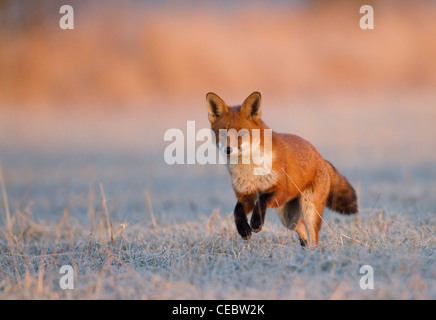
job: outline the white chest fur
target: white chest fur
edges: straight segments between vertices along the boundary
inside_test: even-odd
[[[252,164],[228,164],[227,167],[229,171],[232,181],[233,188],[238,192],[244,194],[253,194],[265,191],[271,187],[275,184],[277,175],[274,170],[270,170],[265,174],[255,175],[254,170],[256,166]]]

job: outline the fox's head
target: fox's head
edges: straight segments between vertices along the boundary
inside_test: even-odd
[[[212,129],[215,134],[217,147],[228,157],[239,158],[246,155],[251,159],[253,152],[253,148],[260,148],[262,151],[264,147],[264,129],[268,129],[261,119],[261,94],[258,92],[254,92],[245,99],[242,105],[233,107],[228,107],[226,103],[217,95],[213,93],[208,93],[206,97],[207,103],[208,114]]]

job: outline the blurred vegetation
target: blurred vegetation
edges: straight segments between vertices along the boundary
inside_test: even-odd
[[[379,93],[387,91],[432,89],[436,84],[436,5],[429,1],[406,2],[388,1],[374,3],[370,1],[328,1],[255,3],[221,4],[217,1],[207,5],[193,0],[184,4],[171,2],[109,1],[86,2],[69,1],[75,12],[75,30],[60,30],[59,25],[61,2],[36,0],[28,1],[0,0],[0,107],[49,105],[62,106],[68,104],[96,103],[117,105],[144,101],[189,99],[213,90],[231,98],[256,89],[274,97],[320,93],[340,93],[354,91]],[[359,7],[364,4],[373,4],[375,11],[375,30],[361,30]]]

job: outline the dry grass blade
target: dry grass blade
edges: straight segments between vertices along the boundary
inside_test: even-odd
[[[45,262],[44,258],[41,258],[39,268],[37,284],[37,290],[38,294],[42,294],[44,289],[44,278],[45,266]],[[45,256],[45,252],[43,250],[42,256]]]
[[[146,190],[145,195],[146,203],[148,207],[150,214],[152,222],[153,228],[157,228],[157,225],[155,217],[154,212],[151,201],[148,190],[147,192]]]
[[[0,184],[2,189],[3,199],[5,209],[6,219],[6,223],[7,229],[10,235],[12,235],[12,223],[11,218],[9,205],[8,200],[5,183],[4,179],[3,172],[1,164],[0,165]]]
[[[111,223],[107,207],[107,204],[105,196],[103,187],[101,183],[100,184],[100,188],[102,199],[102,206],[104,210],[105,214],[108,231],[108,236],[112,245],[114,245],[114,240],[112,228],[112,223]]]
[[[212,233],[213,229],[214,226],[217,218],[218,218],[221,207],[218,208],[212,211],[211,215],[209,217],[206,225],[206,229],[208,233]]]

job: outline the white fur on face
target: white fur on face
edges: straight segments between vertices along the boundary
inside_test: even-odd
[[[225,154],[225,151],[222,143],[220,141],[218,144],[218,148],[221,152]]]
[[[239,151],[242,158],[242,160],[241,158],[242,164],[250,164],[252,160],[251,159],[252,148],[251,147],[250,139],[243,139],[243,141],[239,147]]]
[[[272,158],[273,154],[271,149],[272,143],[272,131],[268,129],[264,133],[264,148],[261,147],[260,138],[260,129],[255,129],[251,131],[253,135],[250,135],[250,131],[246,129],[242,129],[238,132],[234,129],[224,130],[226,129],[220,129],[220,136],[218,146],[219,150],[227,157],[227,164],[249,164],[254,165],[254,175],[266,175],[270,173],[272,168]],[[232,148],[232,152],[227,155],[227,149],[228,145]],[[241,139],[241,143],[239,146],[239,139]]]
[[[238,138],[237,133],[235,129],[229,129],[231,130],[220,129],[220,134],[218,146],[219,150],[223,153],[227,160],[227,163],[236,164],[238,163],[238,158],[239,154],[238,149]],[[231,147],[233,151],[229,154],[227,154],[227,147]],[[222,134],[222,131],[223,130],[223,131],[226,134]],[[228,141],[230,141],[229,143],[228,145]]]

